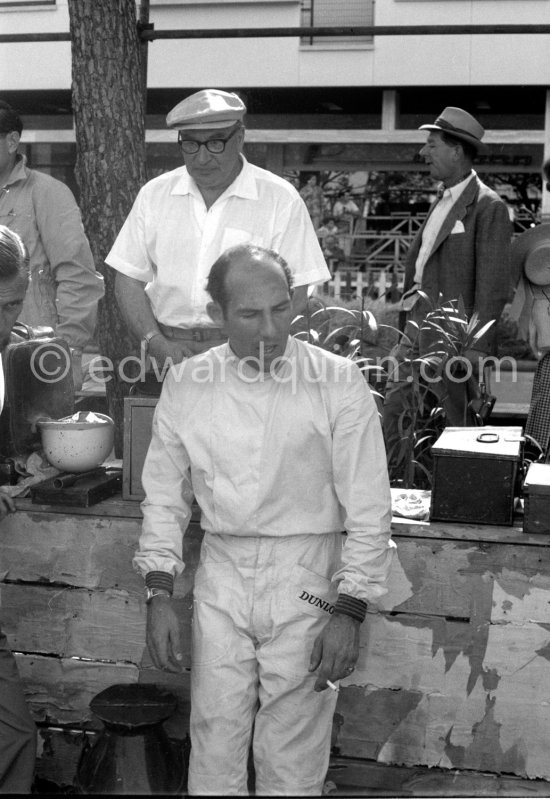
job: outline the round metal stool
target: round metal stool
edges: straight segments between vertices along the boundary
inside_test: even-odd
[[[181,793],[185,780],[184,766],[183,743],[177,747],[171,744],[162,725],[176,709],[177,701],[174,695],[156,685],[148,684],[116,684],[96,695],[90,703],[91,710],[103,723],[104,727],[94,744],[82,753],[77,769],[74,788],[81,794],[164,794]]]

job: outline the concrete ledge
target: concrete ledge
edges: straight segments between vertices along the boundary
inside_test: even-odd
[[[330,796],[397,797],[472,797],[478,796],[495,797],[548,797],[550,793],[550,783],[544,780],[534,779],[525,779],[497,774],[424,767],[413,767],[383,764],[375,761],[332,756],[323,793]]]

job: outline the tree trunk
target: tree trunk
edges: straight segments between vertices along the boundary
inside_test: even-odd
[[[130,388],[119,375],[118,363],[129,354],[135,345],[121,316],[114,294],[115,271],[103,263],[131,207],[137,193],[146,180],[145,127],[144,91],[142,86],[140,44],[137,26],[135,0],[68,0],[72,54],[72,99],[76,133],[76,174],[84,223],[96,264],[105,278],[105,297],[99,308],[98,336],[101,353],[113,367],[109,372],[110,380],[106,383],[109,412],[115,420],[115,451],[118,458],[122,456],[123,414],[123,400]]]

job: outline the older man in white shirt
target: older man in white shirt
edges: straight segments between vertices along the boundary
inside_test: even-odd
[[[220,343],[225,338],[207,314],[205,284],[210,266],[227,247],[248,242],[275,249],[286,259],[293,274],[295,287],[294,309],[297,314],[305,305],[308,286],[329,280],[330,276],[305,204],[295,189],[285,179],[249,163],[243,155],[245,105],[236,94],[210,89],[195,93],[178,104],[167,116],[167,126],[178,131],[178,141],[185,165],[153,179],[142,188],[106,262],[117,271],[116,296],[128,326],[145,351],[162,363],[169,357],[175,362]]]
[[[214,264],[208,282],[210,318],[228,334],[229,342],[171,368],[155,414],[152,439],[144,469],[143,529],[134,563],[145,577],[149,604],[147,641],[156,666],[178,671],[182,657],[176,617],[170,602],[174,577],[183,571],[182,538],[190,518],[193,492],[201,509],[205,535],[195,581],[191,694],[191,756],[188,787],[191,794],[247,794],[247,758],[252,738],[257,794],[320,795],[329,760],[331,724],[336,698],[334,682],[352,673],[358,655],[359,631],[368,603],[384,595],[393,546],[389,539],[391,503],[380,422],[369,387],[355,363],[288,336],[292,314],[289,269],[279,254],[244,244],[225,253]]]

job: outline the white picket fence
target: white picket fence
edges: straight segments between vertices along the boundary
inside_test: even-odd
[[[336,271],[331,279],[320,289],[319,293],[338,298],[362,297],[364,290],[366,293],[373,292],[378,299],[384,297],[391,287],[392,277],[390,270],[380,269],[370,269],[367,273],[343,268]],[[401,269],[397,274],[397,287],[402,293],[404,275]]]

